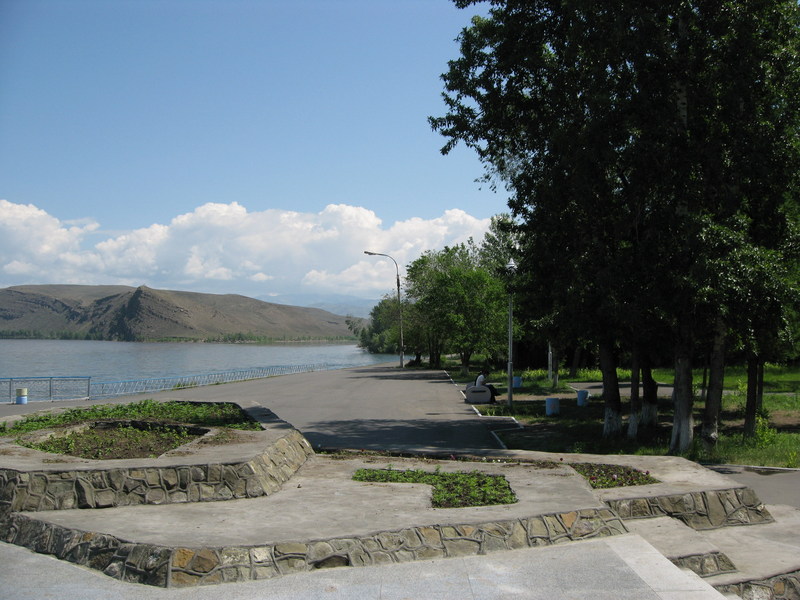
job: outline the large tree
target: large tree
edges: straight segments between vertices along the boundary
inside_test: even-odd
[[[429,251],[409,265],[407,273],[407,294],[414,303],[414,309],[428,328],[430,343],[430,359],[432,366],[438,366],[440,354],[445,350],[459,354],[463,370],[467,371],[473,354],[482,351],[490,351],[503,341],[505,305],[505,290],[502,282],[479,264],[478,256],[475,248],[463,244],[438,251]]]
[[[476,17],[460,36],[461,56],[451,62],[444,78],[447,115],[430,121],[448,140],[444,153],[460,141],[475,149],[487,168],[487,177],[501,178],[512,193],[509,205],[522,224],[523,268],[529,278],[529,307],[559,335],[573,338],[579,329],[600,344],[607,398],[605,435],[620,432],[619,398],[614,379],[615,348],[624,342],[637,349],[653,342],[645,334],[667,328],[672,332],[676,398],[671,451],[685,451],[692,442],[692,363],[698,339],[719,330],[719,317],[698,292],[711,265],[719,258],[707,235],[717,226],[741,216],[747,224],[742,243],[755,251],[743,254],[776,257],[756,250],[779,245],[788,229],[785,206],[796,195],[798,166],[798,6],[794,0],[757,1],[725,0],[620,0],[609,4],[580,0],[493,0],[488,17]],[[478,2],[455,0],[461,8]]]

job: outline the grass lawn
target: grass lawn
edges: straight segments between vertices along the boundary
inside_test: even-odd
[[[659,408],[659,425],[654,430],[642,431],[639,440],[618,439],[606,440],[602,438],[604,408],[602,398],[591,398],[588,407],[577,407],[574,393],[562,377],[559,388],[554,391],[544,371],[529,371],[523,374],[523,387],[514,391],[514,406],[513,415],[504,404],[478,407],[484,414],[514,416],[524,428],[498,434],[509,448],[566,453],[664,455],[668,452],[672,423],[672,406],[669,398],[662,399]],[[741,391],[746,378],[743,368],[731,367],[726,369],[725,387],[728,392],[724,395],[719,441],[713,450],[706,449],[697,437],[694,446],[684,457],[700,462],[742,464],[782,467],[800,467],[800,370],[766,365],[765,376],[764,419],[759,422],[755,438],[745,441],[742,435],[745,399]],[[561,395],[560,415],[546,417],[544,397],[556,394]],[[578,377],[569,381],[601,381],[600,371],[581,371]],[[489,377],[497,384],[501,400],[505,397],[505,374],[498,372]],[[703,401],[697,400],[694,406],[696,433],[702,420]],[[672,383],[672,371],[664,370],[653,374],[662,383]],[[626,421],[630,411],[629,402],[623,398],[623,414]],[[451,374],[455,381],[469,382],[454,370]],[[622,382],[631,375],[621,370],[619,374]],[[702,381],[702,372],[696,372],[695,382]]]

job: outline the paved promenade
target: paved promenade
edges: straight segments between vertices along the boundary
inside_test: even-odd
[[[303,598],[392,599],[609,598],[697,600],[723,597],[705,580],[671,562],[677,546],[684,546],[686,530],[665,537],[657,529],[675,528],[671,523],[645,518],[652,530],[538,548],[529,548],[377,566],[326,569],[265,580],[177,589],[166,589],[121,582],[101,573],[0,542],[0,597],[4,600],[39,598],[79,599],[207,599]],[[608,502],[617,502],[623,512],[643,491],[595,492],[565,467],[544,473],[527,467],[505,469],[521,501],[515,505],[469,509],[430,509],[424,486],[358,485],[348,479],[358,460],[336,461],[319,455],[303,465],[278,494],[266,497],[233,501],[31,513],[80,531],[101,531],[154,544],[215,547],[306,540],[334,539],[338,536],[375,536],[376,532],[418,527],[456,527],[457,523],[505,522],[535,514],[572,514],[602,510]],[[236,401],[250,408],[266,407],[303,433],[314,448],[387,449],[514,458],[562,458],[552,455],[503,451],[486,429],[488,420],[477,416],[445,374],[435,371],[403,371],[388,365],[277,377],[264,380],[155,394],[158,399]],[[584,455],[567,460],[621,462],[652,471],[663,482],[643,494],[654,498],[724,494],[740,485],[725,474],[712,472],[684,460],[665,457],[594,457]],[[714,549],[730,543],[745,548],[757,542],[783,570],[800,569],[800,544],[793,532],[800,531],[800,511],[785,506],[776,510],[780,523],[717,529]],[[59,402],[0,406],[0,419],[45,408],[88,404]],[[444,462],[443,470],[458,470],[464,463]],[[11,459],[0,456],[0,467],[11,467]],[[710,555],[706,539],[699,541],[702,551]],[[504,469],[477,463],[484,470]]]

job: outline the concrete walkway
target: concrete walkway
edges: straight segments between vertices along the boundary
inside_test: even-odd
[[[333,569],[285,576],[270,580],[181,589],[164,589],[121,582],[101,574],[8,544],[0,544],[0,598],[89,598],[194,598],[311,598],[441,598],[445,599],[544,598],[581,598],[694,599],[723,597],[704,580],[670,562],[656,547],[664,541],[653,533],[651,538],[635,533],[561,545],[379,566]],[[389,530],[419,524],[496,520],[537,512],[570,511],[602,506],[614,493],[596,494],[579,478],[559,472],[525,475],[524,469],[509,477],[522,500],[516,505],[470,509],[429,509],[426,490],[416,486],[362,486],[348,480],[354,461],[335,461],[315,456],[276,495],[259,499],[182,505],[126,507],[98,510],[51,511],[46,519],[87,531],[107,531],[169,545],[184,544],[189,546],[258,543],[291,539],[329,539],[339,534]],[[314,447],[423,451],[450,454],[470,453],[490,457],[562,458],[541,453],[515,453],[497,449],[483,419],[464,403],[459,389],[441,372],[402,371],[384,366],[286,376],[251,382],[167,392],[157,398],[229,401],[266,406],[301,431]],[[568,460],[619,462],[650,469],[664,482],[637,493],[647,496],[690,494],[739,486],[728,477],[674,458],[571,456]],[[791,556],[782,567],[791,568],[800,552],[798,511],[788,509],[778,513],[790,526],[753,526],[741,529],[764,531],[761,544]],[[32,403],[24,406],[0,404],[0,418],[42,408],[63,407],[67,403]],[[726,544],[725,533],[718,535],[717,544]],[[739,537],[732,542],[746,547],[748,542]],[[459,463],[446,463],[445,469],[455,469]]]

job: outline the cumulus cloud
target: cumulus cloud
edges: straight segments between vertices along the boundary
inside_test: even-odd
[[[84,220],[61,221],[35,206],[0,200],[0,286],[39,283],[55,283],[147,285],[158,288],[266,296],[289,293],[338,293],[375,297],[394,288],[395,264],[385,256],[364,256],[364,250],[391,255],[398,261],[401,270],[423,252],[466,241],[471,237],[479,241],[488,227],[489,219],[477,219],[458,209],[445,211],[440,217],[428,220],[415,217],[386,226],[371,209],[343,204],[330,204],[317,214],[272,209],[251,212],[237,202],[205,204],[164,224],[155,224],[121,233],[91,244],[100,224]]]

